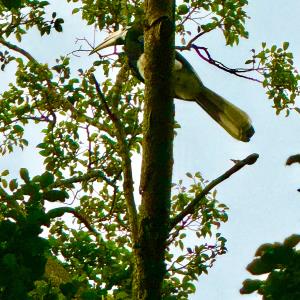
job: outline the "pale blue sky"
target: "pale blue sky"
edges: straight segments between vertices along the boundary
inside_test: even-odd
[[[280,241],[292,233],[299,233],[300,217],[300,194],[296,191],[300,186],[300,166],[284,167],[285,160],[290,154],[300,153],[300,115],[295,113],[288,117],[276,116],[271,103],[264,94],[264,90],[256,83],[235,77],[205,63],[194,54],[183,54],[190,60],[206,85],[248,112],[252,119],[256,132],[250,143],[243,143],[234,140],[202,111],[196,104],[176,101],[176,119],[182,125],[175,140],[175,158],[174,181],[180,178],[188,171],[193,173],[200,170],[206,179],[211,180],[217,177],[232,166],[230,159],[241,159],[254,152],[260,153],[260,157],[256,164],[246,167],[218,187],[218,199],[230,207],[228,224],[223,225],[221,231],[228,240],[227,245],[229,252],[218,260],[207,276],[200,276],[197,294],[190,299],[216,300],[261,299],[257,296],[241,296],[238,291],[243,280],[249,276],[245,269],[246,265],[252,260],[256,248],[262,243]],[[250,39],[241,41],[239,47],[227,48],[220,33],[213,33],[201,39],[201,45],[208,47],[213,57],[232,67],[241,67],[243,62],[250,57],[250,49],[259,47],[262,41],[272,44],[280,44],[284,41],[290,41],[290,49],[294,51],[296,67],[300,65],[300,36],[298,31],[300,27],[300,2],[295,0],[251,0],[247,10],[251,18],[247,23],[247,28],[250,33]],[[75,39],[84,37],[93,40],[93,29],[84,26],[75,18],[71,18],[69,9],[60,9],[66,6],[64,1],[52,0],[54,10],[64,17],[66,22],[63,34],[56,34],[41,39],[38,34],[32,34],[24,39],[21,45],[42,62],[54,61],[59,55],[68,53],[76,48]],[[1,169],[10,168],[15,175],[20,167],[28,167],[33,173],[39,173],[41,169],[41,160],[36,157],[31,148],[8,158],[0,159]],[[83,54],[81,58],[72,58],[75,69],[88,67],[94,58]],[[10,78],[5,74],[0,72],[1,91]],[[96,41],[100,41],[102,37],[98,36]],[[37,136],[34,132],[32,139]]]
[[[250,275],[244,268],[252,259],[256,249],[261,244],[267,242],[281,241],[290,234],[299,232],[300,218],[299,214],[300,196],[296,189],[300,187],[300,166],[285,167],[284,162],[289,155],[300,152],[300,116],[296,112],[288,118],[276,115],[262,88],[258,84],[226,74],[200,61],[194,54],[191,59],[205,84],[246,110],[252,119],[256,132],[250,143],[246,144],[235,141],[218,128],[208,117],[193,106],[177,103],[177,119],[183,127],[175,143],[175,176],[179,177],[187,170],[192,172],[200,169],[205,177],[210,180],[218,176],[232,165],[229,160],[243,158],[253,152],[259,153],[260,157],[256,164],[245,168],[217,188],[219,201],[224,202],[230,207],[228,223],[223,227],[222,232],[228,240],[228,254],[220,258],[208,276],[200,277],[197,294],[190,299],[220,300],[260,299],[260,296],[241,296],[238,291],[241,286],[241,282]],[[216,35],[205,40],[204,45],[208,47],[215,58],[230,66],[238,66],[249,54],[250,49],[258,47],[262,41],[272,44],[280,44],[284,41],[290,41],[290,47],[295,56],[295,66],[300,66],[300,36],[298,32],[300,25],[299,13],[300,5],[298,1],[257,1],[250,1],[247,11],[251,18],[247,23],[250,38],[241,42],[237,48],[225,48],[223,39]],[[209,139],[210,135],[218,138]],[[179,160],[185,156],[187,160]]]

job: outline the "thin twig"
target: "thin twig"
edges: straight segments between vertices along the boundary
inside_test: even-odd
[[[179,25],[183,25],[186,21],[190,19],[191,15],[194,13],[197,8],[195,7],[193,8],[192,8],[188,14],[186,16],[181,22]]]
[[[203,47],[200,47],[195,45],[191,45],[191,49],[192,47],[202,59],[215,66],[218,68],[223,70],[236,76],[240,77],[253,81],[257,82],[262,83],[262,81],[252,77],[246,76],[239,73],[242,73],[254,71],[259,71],[256,69],[252,69],[254,68],[248,69],[233,69],[226,66],[220,62],[213,59],[211,57],[209,53],[207,48]],[[206,57],[199,51],[201,50],[202,50],[206,53],[207,57]]]
[[[108,105],[108,104],[105,97],[100,88],[99,84],[94,75],[95,74],[91,74],[91,77],[94,82],[98,96],[100,97],[103,104],[107,113],[112,121],[114,122],[112,123],[116,123],[118,120],[117,116],[113,113]]]

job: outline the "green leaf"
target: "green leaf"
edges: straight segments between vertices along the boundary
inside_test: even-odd
[[[47,157],[51,152],[48,150],[42,150],[38,152],[40,153],[39,154],[44,157]]]
[[[21,0],[1,0],[4,6],[9,9],[17,9],[21,7]]]
[[[255,62],[253,59],[249,59],[251,60],[248,60],[244,63],[247,64],[251,64]]]
[[[286,50],[287,50],[289,46],[289,42],[284,42],[283,45],[283,49]]]
[[[79,8],[75,8],[72,10],[72,14],[75,14],[79,12],[81,10]]]
[[[48,144],[46,143],[41,143],[39,144],[35,147],[42,149],[46,149],[48,146]]]
[[[291,248],[295,247],[300,241],[300,235],[296,234],[294,234],[290,236],[284,240],[283,244],[288,247]]]
[[[41,187],[41,188],[45,188],[54,183],[54,175],[49,172],[45,172],[45,173],[41,175],[39,179]]]
[[[189,11],[189,9],[187,5],[186,4],[182,4],[178,6],[177,9],[177,13],[180,15],[184,15],[188,13]]]
[[[47,1],[41,1],[40,4],[40,6],[45,6],[49,5],[49,2]]]
[[[277,48],[276,44],[275,46],[274,44],[271,48],[271,52],[275,52],[275,51]]]
[[[60,25],[62,24],[56,23],[55,22],[54,27],[57,32],[62,32],[63,30],[62,26]]]
[[[182,261],[186,258],[182,255],[180,256],[176,259],[177,264],[178,263],[182,262]]]
[[[20,174],[20,176],[26,184],[27,183],[30,181],[29,173],[27,169],[25,168],[21,168],[19,172]]]
[[[192,178],[193,178],[193,175],[189,172],[187,172],[186,175],[187,177]]]
[[[22,38],[20,33],[18,32],[16,32],[15,36],[18,42],[21,42]]]
[[[60,208],[55,208],[48,211],[47,216],[48,217],[51,219],[63,216],[65,213],[69,213],[74,211],[74,209],[70,207],[58,207]]]
[[[43,198],[48,201],[53,202],[57,201],[64,202],[65,202],[66,199],[70,197],[66,191],[56,190],[52,190],[50,191],[46,192],[43,194]]]
[[[1,177],[4,176],[2,177],[9,175],[9,170],[5,169],[7,170],[2,171],[0,178]]]
[[[95,66],[99,66],[104,63],[102,62],[104,61],[99,60],[97,60],[93,62],[93,65]]]
[[[29,196],[35,195],[39,195],[39,186],[33,183],[27,183],[26,185],[22,186],[22,191],[24,195],[31,195]]]
[[[269,263],[265,261],[263,261],[259,258],[260,259],[255,259],[249,264],[248,265],[246,269],[252,274],[255,275],[261,275],[267,273],[268,273],[272,270],[274,266],[273,263]]]
[[[24,132],[24,130],[22,126],[18,125],[14,125],[13,128],[16,133],[20,133]]]
[[[296,107],[293,109],[298,113],[300,114],[300,108]]]
[[[9,187],[11,191],[13,191],[17,189],[18,188],[18,184],[16,179],[14,179],[9,182]]]
[[[8,184],[7,185],[7,180],[3,179],[1,179],[1,183],[3,187],[3,188],[7,188]]]
[[[184,234],[183,232],[181,235],[180,233],[179,239],[184,239],[186,236],[185,232]]]
[[[263,282],[264,281],[259,280],[255,280],[247,279],[243,282],[243,287],[240,289],[240,293],[243,294],[248,294],[252,293],[257,290],[259,289]]]
[[[261,256],[266,252],[273,248],[273,244],[269,243],[264,243],[266,244],[262,244],[256,251],[255,256]]]

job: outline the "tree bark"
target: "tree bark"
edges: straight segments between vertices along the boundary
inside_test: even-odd
[[[145,4],[146,22],[144,35],[145,47],[145,59],[147,63],[145,67],[145,100],[143,130],[143,152],[140,191],[142,198],[142,202],[140,210],[138,229],[138,242],[135,246],[135,270],[133,284],[133,299],[147,299],[152,300],[161,299],[161,291],[163,279],[166,271],[164,260],[166,240],[168,236],[173,158],[174,113],[173,94],[173,85],[172,72],[174,61],[174,18],[175,2],[171,0],[147,0]]]

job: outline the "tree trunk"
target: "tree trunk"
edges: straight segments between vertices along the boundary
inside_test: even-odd
[[[146,21],[145,30],[145,56],[147,63],[145,70],[145,103],[143,127],[143,153],[140,192],[142,196],[142,201],[139,218],[138,233],[138,240],[135,246],[135,271],[133,285],[133,299],[147,299],[152,300],[161,299],[161,291],[163,279],[166,271],[166,267],[164,261],[165,247],[168,231],[172,174],[173,156],[174,115],[172,70],[174,62],[174,16],[175,2],[171,0],[147,0],[145,4]]]

